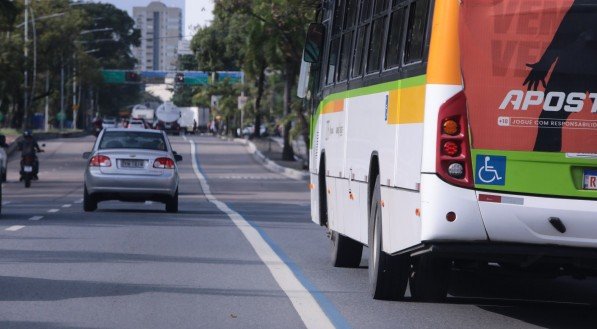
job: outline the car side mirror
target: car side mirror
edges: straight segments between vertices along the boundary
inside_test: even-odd
[[[182,156],[178,154],[174,154],[174,158],[176,162],[179,162],[183,160],[183,157]]]
[[[91,156],[91,152],[84,152],[82,156],[83,159],[87,159]]]

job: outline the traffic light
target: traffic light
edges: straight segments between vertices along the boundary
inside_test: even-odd
[[[140,82],[140,75],[137,73],[133,71],[126,71],[125,74],[125,81],[128,82]]]
[[[183,84],[185,80],[184,73],[177,72],[175,76],[175,83],[178,84]]]

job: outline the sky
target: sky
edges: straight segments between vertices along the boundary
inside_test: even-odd
[[[184,8],[185,11],[184,16],[185,39],[191,39],[194,34],[195,28],[197,26],[204,26],[209,25],[213,17],[212,13],[214,4],[213,5],[213,0],[160,0],[161,2],[170,7],[175,7]],[[111,3],[120,9],[125,10],[132,16],[132,8],[136,6],[146,6],[153,0],[95,0],[92,2],[98,2]]]

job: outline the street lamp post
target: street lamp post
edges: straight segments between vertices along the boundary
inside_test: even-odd
[[[24,23],[24,85],[23,114],[23,118],[22,127],[23,129],[27,128],[28,112],[28,71],[27,67],[28,55],[28,25],[29,27],[28,18],[28,12],[29,4],[30,0],[25,0]]]

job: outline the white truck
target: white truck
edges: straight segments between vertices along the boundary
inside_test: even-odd
[[[180,134],[180,126],[178,121],[181,117],[181,112],[179,108],[175,106],[172,102],[165,102],[156,109],[155,114],[157,121],[155,125],[155,128],[163,130],[167,132]]]
[[[155,112],[153,109],[149,108],[144,105],[139,105],[134,106],[131,113],[131,118],[134,119],[142,120],[151,125],[154,122]]]

